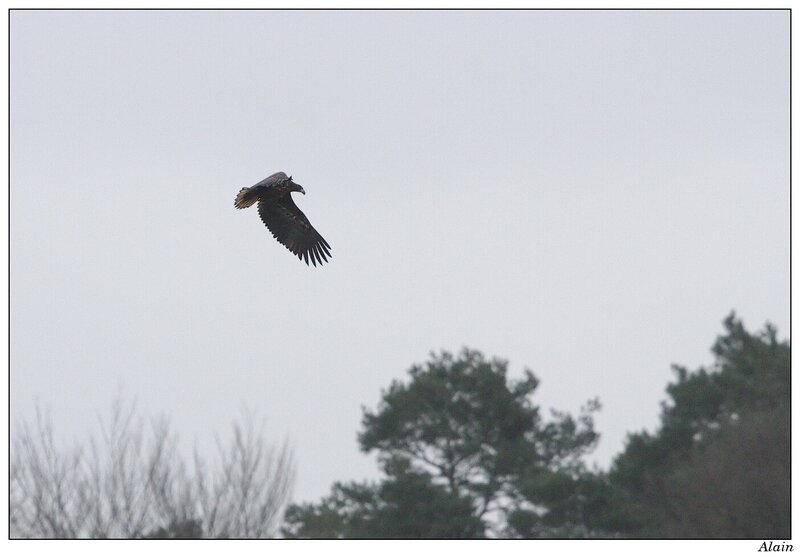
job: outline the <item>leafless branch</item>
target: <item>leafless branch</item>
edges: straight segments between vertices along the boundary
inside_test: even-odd
[[[252,414],[245,415],[244,423],[234,423],[232,439],[224,442],[217,438],[217,461],[211,467],[196,449],[188,467],[180,453],[176,436],[165,419],[153,420],[148,427],[139,417],[134,403],[125,405],[119,400],[113,404],[110,420],[101,423],[101,436],[90,436],[87,446],[77,442],[65,449],[57,445],[50,417],[38,409],[34,424],[22,420],[11,445],[10,496],[10,534],[12,538],[132,538],[154,536],[169,536],[259,538],[275,536],[293,481],[293,457],[287,442],[277,448],[266,443],[262,427],[255,428]]]

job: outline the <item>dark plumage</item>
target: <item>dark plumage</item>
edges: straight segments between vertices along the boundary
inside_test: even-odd
[[[315,266],[327,261],[331,257],[330,246],[324,239],[311,225],[309,221],[292,200],[291,193],[295,191],[305,194],[304,189],[283,172],[277,172],[251,187],[242,188],[236,197],[234,205],[239,209],[248,208],[258,201],[258,212],[262,220],[276,239],[307,264],[311,261]]]

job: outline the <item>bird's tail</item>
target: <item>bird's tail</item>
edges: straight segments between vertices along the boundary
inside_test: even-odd
[[[234,204],[236,208],[241,209],[249,207],[253,205],[257,200],[257,195],[251,188],[245,187],[240,190],[236,197]]]

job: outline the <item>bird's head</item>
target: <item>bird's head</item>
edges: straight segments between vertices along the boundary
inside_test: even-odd
[[[291,176],[288,178],[290,186],[290,191],[294,191],[299,192],[305,195],[305,192],[303,187],[298,184],[294,183]]]

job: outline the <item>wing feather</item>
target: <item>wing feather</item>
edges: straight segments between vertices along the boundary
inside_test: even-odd
[[[324,239],[313,227],[302,211],[297,207],[289,194],[275,199],[261,199],[258,204],[258,211],[261,219],[276,239],[308,265],[309,257],[316,267],[317,261],[322,265],[322,260],[318,255],[324,250],[330,258],[329,245]],[[323,254],[324,261],[328,261]]]

